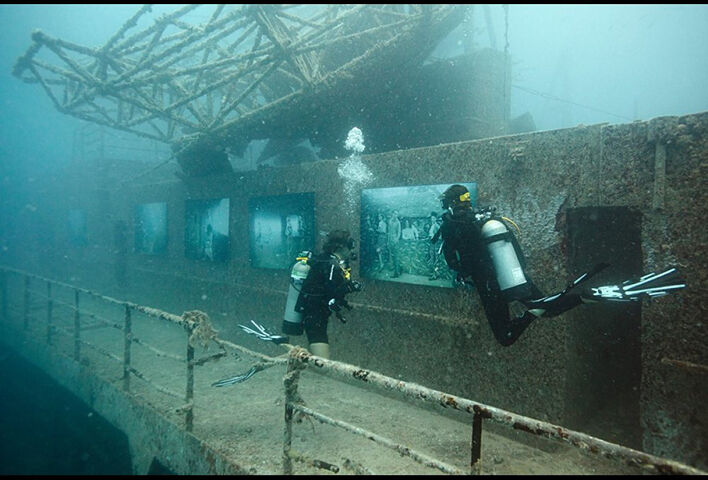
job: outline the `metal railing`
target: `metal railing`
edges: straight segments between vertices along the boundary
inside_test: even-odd
[[[310,416],[321,422],[340,427],[355,434],[363,436],[383,446],[396,450],[399,454],[408,456],[421,463],[447,473],[466,473],[479,474],[481,467],[482,420],[488,420],[528,434],[564,442],[583,451],[656,473],[672,474],[704,475],[708,473],[678,462],[655,456],[596,438],[589,435],[546,422],[534,419],[443,392],[430,389],[420,385],[396,379],[351,365],[315,356],[304,349],[292,348],[289,355],[288,370],[284,379],[286,396],[285,415],[286,422],[284,445],[284,473],[292,473],[291,458],[301,460],[300,454],[290,455],[293,413],[298,412]],[[300,369],[313,368],[327,375],[349,381],[353,379],[380,390],[397,392],[413,403],[433,405],[442,409],[450,409],[472,415],[472,424],[469,472],[463,472],[456,468],[435,460],[362,429],[358,429],[302,406],[297,391]],[[309,464],[317,464],[316,460],[306,459]]]
[[[271,358],[251,351],[233,343],[217,338],[211,327],[207,314],[196,311],[186,312],[181,316],[176,315],[153,308],[115,299],[86,289],[7,267],[0,267],[0,310],[3,316],[3,320],[7,318],[8,304],[7,273],[14,273],[23,277],[23,307],[22,311],[23,331],[30,331],[30,320],[34,319],[30,312],[39,304],[33,304],[35,298],[46,299],[46,320],[44,334],[47,344],[51,346],[54,342],[54,335],[58,333],[73,339],[73,357],[76,362],[81,362],[81,347],[85,346],[107,358],[122,365],[122,387],[127,392],[131,392],[131,376],[137,377],[159,392],[184,401],[175,411],[184,413],[185,429],[191,432],[193,428],[194,416],[194,367],[199,366],[226,356],[228,348],[260,358],[262,362],[260,369],[285,363],[284,359]],[[148,316],[161,319],[181,327],[186,334],[185,349],[185,357],[166,352],[135,335],[133,331],[133,312],[139,312]],[[134,344],[141,346],[157,357],[169,358],[186,365],[186,382],[183,394],[175,392],[153,380],[144,372],[136,368],[132,361],[132,348]],[[82,338],[81,332],[98,327],[109,327],[119,330],[123,336],[123,348],[122,357]],[[117,323],[98,314],[82,311],[79,306],[80,294],[123,308],[123,323]],[[61,326],[55,322],[55,306],[65,308],[73,312],[73,326],[71,330]],[[220,347],[220,351],[211,355],[195,359],[195,343],[213,341]],[[58,300],[53,294],[53,288],[63,288],[73,292],[74,305]],[[46,285],[46,295],[31,288],[33,281]],[[87,325],[82,321],[82,317],[89,317],[96,322]]]
[[[479,474],[481,470],[482,427],[485,419],[518,431],[563,442],[583,451],[627,464],[653,473],[672,474],[704,475],[708,473],[679,462],[655,456],[596,438],[589,435],[412,383],[396,379],[352,365],[315,356],[304,349],[287,344],[280,345],[289,350],[287,357],[271,357],[219,338],[212,329],[207,315],[197,311],[186,312],[181,316],[101,295],[92,291],[0,265],[0,313],[5,321],[8,317],[8,300],[7,273],[15,273],[24,278],[23,328],[26,332],[30,326],[32,303],[31,280],[46,283],[46,344],[52,345],[53,334],[59,332],[73,337],[73,358],[79,362],[81,346],[86,345],[123,366],[123,389],[129,393],[131,374],[161,392],[184,400],[184,404],[176,410],[184,413],[185,430],[192,431],[194,420],[194,367],[224,357],[227,348],[236,350],[260,361],[251,367],[258,371],[278,365],[287,365],[283,380],[285,392],[285,421],[283,443],[283,473],[293,474],[292,460],[336,473],[340,470],[339,466],[298,453],[292,449],[293,417],[299,414],[363,437],[426,466],[450,474]],[[380,435],[306,407],[298,392],[300,373],[308,367],[335,379],[360,382],[381,391],[396,392],[411,403],[433,405],[444,410],[452,409],[472,416],[469,469],[465,471]],[[132,365],[131,354],[133,344],[141,345],[156,356],[170,358],[186,364],[187,375],[184,396],[178,394],[156,383]],[[186,357],[180,357],[164,351],[132,335],[132,313],[136,311],[181,326],[186,334]],[[92,325],[81,324],[82,312],[79,308],[79,293],[115,305],[122,306],[124,310],[122,325],[95,314],[83,314],[96,321]],[[122,358],[81,338],[81,331],[98,327],[113,327],[123,332],[124,345]],[[73,311],[73,332],[53,323],[54,305],[65,307]],[[221,348],[219,353],[195,359],[194,345],[197,341],[213,341]],[[52,286],[69,289],[74,292],[74,303],[60,302],[53,294]],[[367,472],[366,467],[358,466],[359,471]]]

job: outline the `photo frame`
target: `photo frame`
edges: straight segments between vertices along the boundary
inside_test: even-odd
[[[157,202],[155,203],[147,203],[136,205],[134,212],[134,244],[135,252],[150,255],[161,255],[166,253],[168,236],[167,225],[167,203],[163,202]]]
[[[304,250],[313,250],[315,246],[314,192],[270,196],[254,197],[249,200],[249,215],[250,257],[251,265],[255,268],[289,269],[295,261],[297,254]]]
[[[442,222],[442,210],[439,196],[452,184],[441,184],[365,189],[361,191],[361,259],[360,270],[361,276],[381,280],[439,287],[453,287],[454,273],[448,268],[441,250],[441,238],[434,243],[431,241]],[[461,183],[469,189],[472,206],[476,206],[477,192],[477,184],[473,182]]]
[[[214,262],[227,262],[229,258],[229,198],[222,198],[218,199],[198,200],[185,200],[185,256],[189,258]]]

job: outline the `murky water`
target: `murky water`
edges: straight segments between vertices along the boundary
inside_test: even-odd
[[[56,383],[51,377],[13,352],[7,350],[0,361],[0,409],[0,475],[127,475],[132,474],[127,437],[70,392]]]

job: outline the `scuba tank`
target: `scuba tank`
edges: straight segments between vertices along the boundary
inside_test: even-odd
[[[301,335],[303,332],[302,317],[302,313],[294,310],[303,284],[309,272],[310,267],[307,263],[312,254],[308,251],[304,251],[299,254],[296,261],[291,270],[290,279],[290,284],[285,308],[283,326],[283,332],[292,335]]]
[[[508,297],[512,297],[515,291],[522,289],[528,283],[519,260],[515,249],[510,237],[512,235],[503,222],[493,219],[489,219],[482,225],[481,234],[493,264],[496,277],[498,283],[501,291]]]

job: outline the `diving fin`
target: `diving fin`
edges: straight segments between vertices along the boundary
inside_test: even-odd
[[[563,312],[580,304],[581,300],[576,296],[567,297],[566,295],[578,286],[609,266],[611,264],[605,263],[599,263],[587,272],[582,274],[574,280],[561,292],[541,298],[529,300],[524,300],[523,303],[528,309],[540,309],[545,312],[542,316],[554,316]]]
[[[676,268],[670,268],[658,274],[652,273],[642,276],[637,279],[631,279],[626,281],[619,285],[609,285],[591,288],[584,291],[582,295],[584,299],[598,301],[615,301],[620,302],[637,301],[643,298],[653,298],[667,295],[674,290],[684,288],[687,284],[681,279],[677,278],[678,272]]]
[[[233,377],[226,378],[210,384],[215,387],[219,387],[236,384],[237,383],[241,383],[245,381],[255,374],[259,370],[255,366],[250,368],[248,372],[244,374],[240,374]]]
[[[256,336],[260,339],[266,341],[270,341],[276,344],[281,344],[289,342],[289,337],[281,335],[274,334],[268,331],[266,328],[252,320],[250,321],[254,328],[251,328],[247,326],[241,324],[237,325],[245,332]]]

